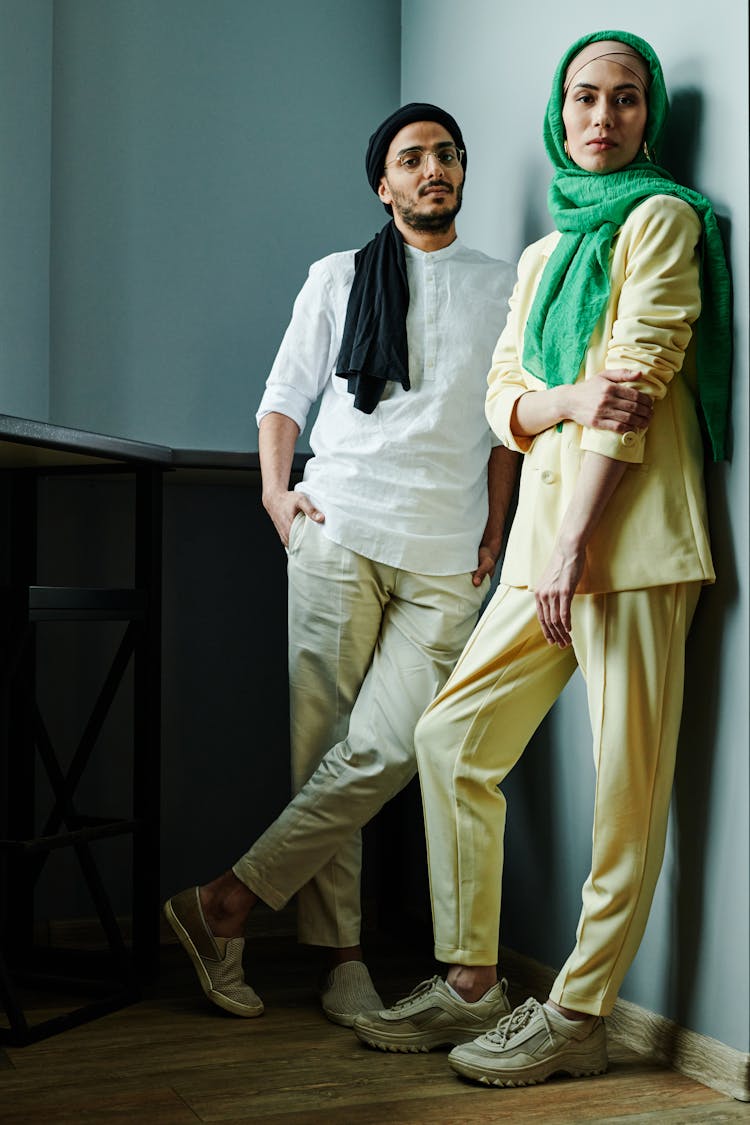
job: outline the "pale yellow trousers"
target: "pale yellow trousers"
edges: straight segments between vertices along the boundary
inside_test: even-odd
[[[578,665],[586,681],[596,775],[591,872],[584,885],[575,945],[554,983],[550,997],[560,1005],[594,1014],[608,1014],[643,935],[663,857],[683,694],[685,640],[699,594],[700,583],[574,597],[572,612],[573,647],[563,650],[546,644],[537,620],[534,596],[531,591],[500,585],[448,681],[417,726],[416,743],[425,814],[436,958],[449,964],[494,965],[497,961],[506,802],[499,786],[523,752],[531,736]],[[535,904],[540,926],[545,924],[545,903]]]
[[[292,769],[295,797],[232,870],[265,903],[278,910],[297,892],[299,939],[305,943],[333,947],[355,946],[360,940],[361,827],[415,775],[414,730],[418,719],[446,679],[473,628],[488,582],[475,589],[469,573],[446,576],[418,575],[370,560],[332,542],[315,522],[298,515],[293,524],[289,544],[289,661]]]

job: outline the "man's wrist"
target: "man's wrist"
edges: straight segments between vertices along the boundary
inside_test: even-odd
[[[276,487],[268,487],[263,489],[261,498],[264,509],[268,510],[283,497],[288,494],[289,490],[281,486]]]

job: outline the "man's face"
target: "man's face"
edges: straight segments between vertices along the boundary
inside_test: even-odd
[[[377,192],[382,203],[391,205],[397,226],[403,224],[414,231],[441,233],[449,231],[461,206],[464,171],[459,161],[452,167],[443,166],[435,155],[429,155],[415,171],[399,164],[398,158],[414,149],[418,153],[439,153],[448,146],[456,147],[453,139],[444,127],[434,122],[416,122],[406,126],[395,135],[386,154],[385,169]]]

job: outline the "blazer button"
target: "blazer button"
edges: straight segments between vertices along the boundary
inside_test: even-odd
[[[637,433],[630,431],[624,433],[621,437],[621,441],[622,445],[628,447],[632,446],[636,443],[637,439]]]
[[[544,470],[541,474],[541,478],[542,482],[546,484],[552,484],[555,480],[555,474],[550,470]]]

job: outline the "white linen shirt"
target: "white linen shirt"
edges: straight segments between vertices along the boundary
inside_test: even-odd
[[[470,249],[457,240],[448,247],[429,253],[404,244],[410,299],[407,321],[410,391],[389,380],[372,415],[356,410],[346,380],[335,374],[354,271],[354,251],[333,254],[313,264],[294,306],[292,318],[270,373],[256,421],[272,411],[291,417],[302,430],[312,404],[322,395],[319,413],[309,438],[313,455],[297,487],[325,514],[324,533],[335,542],[374,561],[418,573],[437,575],[458,574],[475,569],[488,512],[487,463],[494,440],[484,414],[486,379],[494,345],[503,326],[516,271],[510,265]]]

